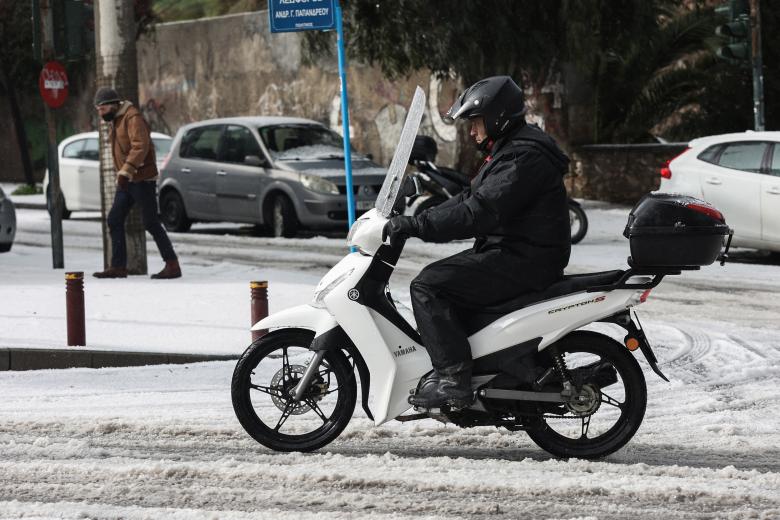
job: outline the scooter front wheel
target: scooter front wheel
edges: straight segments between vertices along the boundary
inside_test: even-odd
[[[244,429],[257,441],[267,447],[279,451],[313,451],[333,441],[346,427],[354,411],[357,392],[353,368],[344,354],[340,350],[327,351],[317,372],[299,400],[294,400],[295,389],[315,353],[309,349],[314,333],[304,329],[282,329],[268,334],[251,344],[239,360],[234,371],[231,388],[234,411]]]

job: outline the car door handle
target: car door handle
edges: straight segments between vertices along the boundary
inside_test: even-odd
[[[226,171],[222,170],[218,170],[216,173],[217,176],[226,176]]]
[[[723,183],[722,182],[719,178],[711,177],[706,179],[706,182],[713,185],[720,185]]]
[[[776,195],[780,195],[780,187],[774,186],[773,187],[767,190],[767,193]]]
[[[179,170],[183,173],[190,173],[191,171],[191,169],[189,168],[183,167]]]
[[[77,170],[78,173],[85,173],[86,170],[84,168],[80,167]]]

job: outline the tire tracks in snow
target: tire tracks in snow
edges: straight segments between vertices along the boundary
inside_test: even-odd
[[[412,446],[408,446],[404,435],[392,435],[379,441],[372,435],[355,432],[344,442],[337,441],[329,453],[301,454],[276,454],[259,447],[236,432],[225,430],[206,434],[201,430],[181,441],[185,429],[160,425],[141,431],[130,425],[95,435],[75,436],[78,424],[40,423],[33,427],[35,438],[0,432],[0,442],[24,452],[25,444],[40,449],[29,451],[23,460],[0,460],[0,502],[9,500],[105,504],[117,508],[190,508],[214,511],[260,512],[270,507],[304,515],[327,512],[398,514],[414,517],[455,518],[493,518],[591,516],[602,518],[711,518],[727,509],[737,519],[780,508],[773,486],[780,486],[780,476],[751,470],[696,468],[643,464],[532,459],[466,458],[470,447],[457,447],[442,454],[437,445],[452,445],[457,430],[430,431],[419,437],[411,436]],[[409,456],[418,449],[425,451],[418,456]],[[18,423],[11,431],[24,431]],[[95,427],[84,423],[87,432]]]

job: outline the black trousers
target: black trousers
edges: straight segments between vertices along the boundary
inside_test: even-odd
[[[476,252],[470,249],[428,265],[411,283],[410,291],[413,310],[423,344],[432,360],[433,367],[440,370],[461,363],[470,363],[472,358],[466,332],[461,322],[460,314],[466,312],[478,312],[480,307],[502,303],[523,293],[542,291],[562,276],[561,270],[499,250]]]
[[[126,190],[117,190],[112,207],[107,218],[107,222],[110,232],[112,244],[112,256],[111,267],[127,267],[127,255],[125,225],[125,219],[136,201],[141,207],[142,219],[145,229],[152,235],[164,261],[176,260],[177,258],[170,240],[159,219],[155,191],[156,182],[148,181],[130,182]]]

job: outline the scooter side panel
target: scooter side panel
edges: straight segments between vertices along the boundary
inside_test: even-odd
[[[633,305],[638,298],[637,290],[617,290],[609,292],[579,293],[539,303],[505,315],[469,337],[473,358],[487,355],[535,338],[542,338],[539,349],[543,349],[569,332],[604,317],[612,315]]]
[[[355,270],[324,299],[325,305],[345,332],[350,337],[362,356],[370,373],[371,383],[369,398],[369,406],[377,425],[394,418],[389,412],[390,405],[394,390],[398,365],[392,352],[377,324],[377,320],[385,320],[368,307],[350,299],[349,294],[368,269],[373,257],[357,255],[350,264]],[[420,345],[408,345],[414,346],[418,354],[427,355]],[[398,344],[404,346],[411,341],[407,338],[405,342]],[[425,372],[423,364],[420,375]],[[430,367],[430,360],[426,364]],[[398,407],[394,404],[393,409]],[[404,387],[408,393],[408,388]]]
[[[387,404],[386,421],[395,417],[412,407],[408,402],[410,391],[415,389],[421,377],[432,369],[430,357],[424,347],[409,338],[405,333],[384,317],[371,308],[369,311],[384,340],[384,345],[390,352],[395,366],[394,375],[387,398]]]

